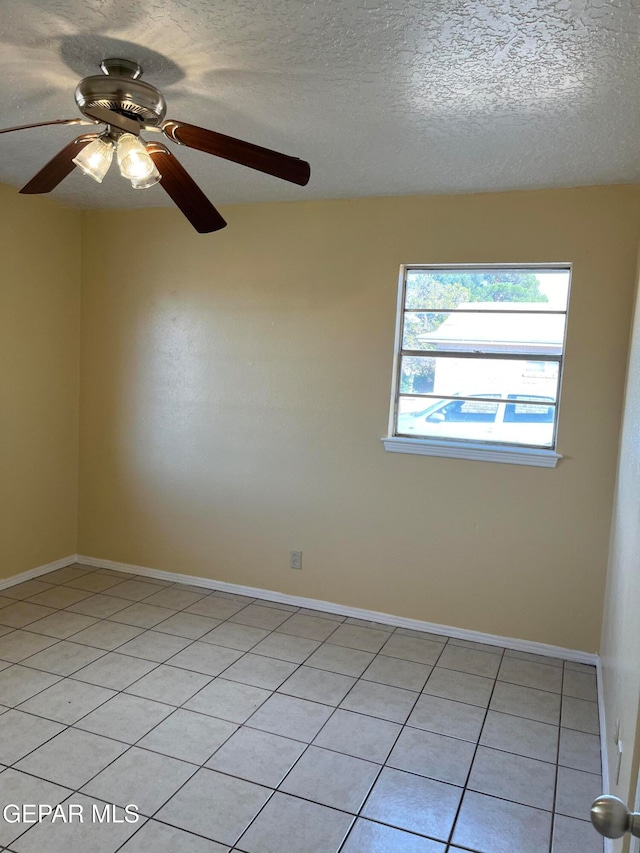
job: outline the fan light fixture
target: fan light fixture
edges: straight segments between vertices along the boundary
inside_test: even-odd
[[[131,178],[130,180],[131,184],[134,189],[145,189],[157,184],[161,179],[161,175],[153,163],[153,169],[150,175],[145,178]]]
[[[96,182],[101,183],[111,164],[115,147],[113,141],[108,138],[98,138],[82,149],[72,162],[79,166],[84,173],[95,180]]]
[[[143,142],[132,134],[124,133],[118,138],[117,151],[117,159],[122,176],[130,180],[134,188],[146,188],[160,181],[160,175],[147,151]]]
[[[144,189],[158,183],[193,226],[198,233],[210,233],[226,227],[224,219],[165,144],[155,141],[145,143],[138,134],[152,131],[163,134],[170,142],[239,164],[303,187],[309,182],[310,166],[306,161],[210,130],[173,119],[166,120],[166,100],[158,88],[140,80],[143,69],[135,62],[125,58],[104,58],[100,65],[102,74],[84,77],[75,89],[75,100],[83,118],[60,119],[0,129],[0,134],[53,125],[93,125],[93,132],[84,133],[67,143],[19,192],[27,194],[42,194],[51,192],[72,172],[76,165],[98,182],[102,182],[116,151],[121,173],[135,189]],[[102,125],[104,130],[96,132],[95,125]]]
[[[114,150],[117,151],[117,160],[121,175],[130,181],[133,188],[138,189],[143,189],[151,187],[160,181],[161,176],[141,139],[129,133],[122,133],[115,144],[112,138],[106,136],[96,139],[80,151],[73,161],[86,174],[98,182],[101,183],[109,168],[113,158]]]

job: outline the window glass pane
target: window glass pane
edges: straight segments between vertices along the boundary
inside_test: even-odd
[[[402,350],[432,350],[436,348],[436,342],[430,338],[450,315],[445,313],[411,312],[404,315]]]
[[[401,360],[400,387],[400,393],[409,394],[413,393],[420,394],[433,392],[435,379],[435,359],[421,356],[403,356]]]
[[[511,303],[520,310],[551,311],[567,309],[570,273],[568,269],[555,270],[529,269],[499,269],[442,270],[409,269],[406,274],[405,309],[447,309],[472,306],[477,310],[495,310],[496,305]]]
[[[488,358],[461,358],[437,356],[403,356],[401,360],[400,394],[426,394],[454,396],[496,396],[506,398],[556,402],[559,370],[559,362],[536,360]]]
[[[569,267],[480,267],[406,268],[402,288],[401,340],[397,341],[398,384],[393,407],[396,436],[554,448],[559,388],[571,272]]]
[[[542,447],[552,447],[553,441],[555,406],[551,404],[545,406],[528,403],[508,403],[501,401],[454,400],[429,398],[430,406],[419,406],[425,399],[399,397],[396,434],[422,438],[448,440],[460,440],[490,443],[514,444]]]
[[[544,423],[553,423],[555,412],[555,406],[551,404],[543,406],[534,404],[528,401],[526,402],[506,403],[505,408],[504,423],[523,423],[527,422]]]
[[[505,353],[533,353],[559,355],[562,351],[565,327],[565,314],[512,313],[514,306],[510,303],[503,303],[503,310],[446,313],[420,312],[406,312],[404,320],[402,348],[406,350],[426,350],[474,351]]]

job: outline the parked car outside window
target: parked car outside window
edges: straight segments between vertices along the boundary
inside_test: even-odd
[[[551,446],[553,439],[554,407],[552,397],[524,395],[514,393],[502,394],[490,393],[484,394],[480,393],[465,398],[440,400],[421,410],[398,415],[398,434],[424,438],[440,438],[511,443],[539,446]]]

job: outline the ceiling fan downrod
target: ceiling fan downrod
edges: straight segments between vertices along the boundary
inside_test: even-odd
[[[100,67],[105,75],[127,79],[135,80],[142,76],[143,70],[139,64],[130,60],[118,58],[107,58],[100,63]]]

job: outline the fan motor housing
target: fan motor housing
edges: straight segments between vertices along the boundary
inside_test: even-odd
[[[155,87],[136,79],[102,74],[86,77],[76,86],[75,99],[80,111],[86,114],[85,110],[97,106],[110,110],[146,125],[157,126],[162,122],[166,114],[166,103],[164,97]]]

